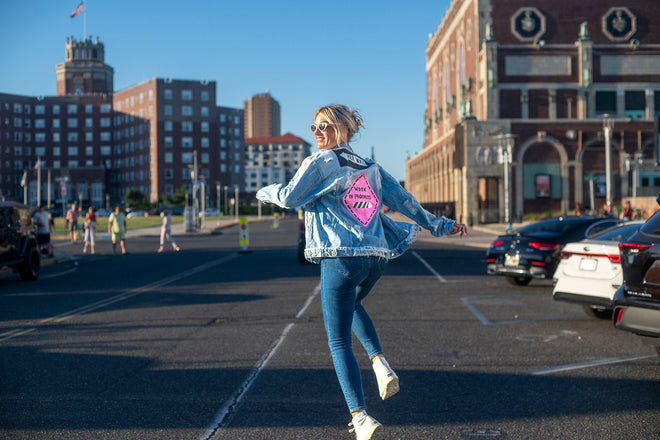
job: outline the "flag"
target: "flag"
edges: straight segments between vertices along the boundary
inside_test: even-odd
[[[73,11],[70,15],[70,18],[73,18],[80,13],[83,12],[84,6],[82,0],[81,2]]]
[[[34,169],[34,171],[35,175],[36,175],[40,167],[40,157],[38,157],[38,159],[35,164]]]
[[[21,187],[25,187],[25,186],[27,182],[27,170],[24,170],[24,171],[21,182]]]

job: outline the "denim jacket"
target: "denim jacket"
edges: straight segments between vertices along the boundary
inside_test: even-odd
[[[283,208],[301,208],[305,210],[306,259],[317,264],[322,258],[335,257],[376,256],[390,259],[395,258],[404,253],[416,238],[420,226],[429,230],[435,237],[451,233],[455,221],[442,216],[438,218],[422,208],[418,201],[409,193],[389,174],[374,161],[357,156],[347,144],[341,144],[330,150],[321,150],[306,158],[288,185],[274,184],[260,189],[257,193],[258,200],[273,203]],[[403,214],[417,224],[394,221],[382,213],[383,205]]]

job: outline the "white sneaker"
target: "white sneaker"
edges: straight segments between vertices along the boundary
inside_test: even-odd
[[[376,358],[373,363],[372,367],[376,375],[381,399],[384,400],[396,394],[399,390],[399,381],[398,377],[388,364],[384,357],[381,356]]]
[[[351,423],[349,423],[349,432],[355,432],[356,436],[356,440],[375,440],[379,438],[383,430],[382,425],[372,417],[367,414],[366,411],[361,411],[353,417]]]

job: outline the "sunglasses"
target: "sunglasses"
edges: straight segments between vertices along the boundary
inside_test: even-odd
[[[316,132],[317,129],[321,131],[322,132],[326,132],[324,131],[328,130],[326,129],[332,125],[326,122],[322,122],[322,123],[317,124],[319,125],[313,124],[310,127],[310,128],[312,132]]]

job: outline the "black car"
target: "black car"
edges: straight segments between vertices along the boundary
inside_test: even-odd
[[[623,276],[623,284],[615,293],[613,303],[614,307],[613,318],[615,327],[647,337],[660,356],[660,211],[657,211],[635,234],[619,244]]]
[[[510,234],[500,235],[492,242],[487,251],[487,274],[505,276],[510,283],[518,285],[526,285],[533,279],[551,279],[558,264],[562,246],[569,242],[578,241],[617,224],[619,220],[609,217],[564,216],[551,218],[528,224]]]
[[[40,257],[34,232],[34,227],[29,207],[15,202],[0,202],[0,268],[9,268],[18,272],[23,280],[36,280],[40,272]]]

